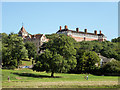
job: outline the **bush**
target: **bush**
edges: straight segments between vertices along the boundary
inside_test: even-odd
[[[105,64],[102,68],[103,74],[108,75],[120,75],[120,61],[114,60],[113,58],[113,60]]]

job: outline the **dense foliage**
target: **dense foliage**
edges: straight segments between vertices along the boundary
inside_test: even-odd
[[[54,33],[52,34],[48,34],[44,35],[47,37],[45,38],[52,39],[59,36],[59,34]]]
[[[110,41],[114,42],[120,42],[120,37],[116,38],[115,38]]]
[[[77,42],[72,38],[68,36],[55,34],[47,35],[47,37],[50,39],[48,43],[44,43],[42,47],[46,50],[46,51],[39,56],[36,61],[36,65],[34,66],[34,70],[39,71],[44,71],[44,70],[48,72],[48,71],[53,72],[67,72],[84,73],[92,73],[96,70],[100,72],[99,69],[101,70],[100,65],[100,59],[98,55],[98,53],[99,53],[105,57],[109,58],[113,58],[117,60],[120,60],[120,55],[119,57],[120,52],[120,48],[119,48],[117,43],[112,42],[108,41],[101,42],[97,41],[87,41]],[[70,68],[68,67],[72,67],[71,61],[74,61],[75,63],[72,62],[75,68]],[[58,57],[57,59],[54,57]],[[76,60],[77,58],[77,62],[75,62]],[[62,65],[64,66],[61,66]]]
[[[21,63],[21,59],[27,57],[28,52],[24,46],[23,39],[16,34],[11,33],[11,34],[8,35],[4,33],[2,35],[2,59],[3,67],[10,68],[14,68],[18,67]]]
[[[83,42],[79,42],[80,46],[80,49],[91,51],[96,51],[94,52],[99,53],[104,56],[108,58],[115,58],[116,60],[120,60],[120,48],[118,47],[118,43],[115,43],[108,41],[101,42],[97,41],[81,41]]]
[[[96,67],[100,66],[100,59],[98,55],[93,51],[79,51],[77,54],[77,65],[76,69],[77,71],[75,72],[80,73],[91,73]]]
[[[118,45],[118,48],[116,50],[117,54],[118,54],[116,58],[116,59],[120,61],[120,37],[110,40]]]
[[[29,42],[25,42],[25,46],[28,51],[28,57],[29,59],[34,58],[34,60],[37,54],[36,45],[35,47],[34,43],[27,41]]]
[[[103,74],[108,74],[106,75],[110,74],[115,75],[120,75],[120,61],[114,60],[113,58],[113,60],[109,62],[102,67],[102,70]]]
[[[35,64],[33,68],[33,70],[51,72],[51,76],[54,76],[54,73],[59,72],[66,72],[85,73],[93,73],[93,71],[95,71],[103,73],[103,72],[110,73],[118,73],[120,69],[120,47],[119,45],[120,41],[120,37],[113,39],[112,38],[112,42],[108,41],[101,42],[97,41],[88,41],[76,42],[73,38],[69,37],[70,36],[56,34],[46,35],[47,38],[49,38],[49,41],[43,44],[41,50],[44,50],[44,52],[39,55],[37,55],[35,46],[33,43],[29,42],[24,43],[22,38],[17,35],[12,33],[8,35],[4,33],[2,33],[2,42],[0,39],[0,44],[2,43],[2,48],[1,50],[0,48],[0,52],[2,51],[2,60],[3,67],[12,68],[17,68],[21,63],[21,59],[28,57],[30,58],[34,58],[35,60]],[[99,52],[102,56],[109,58],[111,58],[116,59],[109,62],[102,67],[100,67],[100,59],[98,55]]]
[[[48,71],[52,72],[51,75],[52,77],[55,71],[56,72],[67,72],[67,71],[75,68],[77,63],[76,56],[75,58],[76,52],[76,51],[74,47],[74,42],[76,42],[73,38],[65,36],[66,35],[58,35],[60,36],[56,36],[56,38],[54,38],[47,43],[46,43],[45,47],[46,45],[46,51],[42,54],[40,55],[38,61],[37,59],[36,64],[33,69],[37,71],[40,71],[40,69],[38,69],[43,67],[44,70],[48,72]]]

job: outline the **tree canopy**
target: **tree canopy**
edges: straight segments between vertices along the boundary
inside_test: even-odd
[[[76,66],[77,72],[82,73],[89,73],[97,67],[98,67],[100,63],[100,59],[98,55],[93,51],[80,51],[79,53],[78,51],[77,58],[77,68]]]
[[[77,42],[72,38],[68,36],[55,34],[53,34],[50,36],[51,40],[43,45],[43,46],[46,51],[42,54],[39,57],[36,61],[36,64],[35,67],[40,69],[44,71],[57,72],[69,72],[86,73],[91,73],[96,69],[99,67],[100,69],[100,59],[97,53],[99,53],[104,56],[108,58],[115,58],[116,60],[120,60],[120,50],[117,44],[117,43],[112,42],[108,41],[101,42],[97,41],[85,41]],[[56,68],[54,60],[58,60],[59,64],[59,65],[56,71],[51,68]],[[55,57],[55,56],[60,57],[56,59],[54,59]],[[37,64],[41,65],[41,67],[36,66]],[[63,66],[59,66],[62,64],[60,64],[62,61]],[[75,67],[73,68],[69,68],[73,66]],[[53,64],[51,63],[54,63],[54,66],[52,66]],[[46,71],[45,69],[46,66]],[[38,71],[40,71],[39,69]]]
[[[4,33],[2,35],[2,55],[3,67],[12,68],[18,67],[21,63],[21,59],[27,57],[27,54],[28,52],[24,46],[23,39],[16,34],[11,33],[11,34],[8,35]]]
[[[103,74],[108,74],[106,73],[111,74],[117,73],[116,74],[120,75],[120,61],[114,60],[114,59],[104,65],[102,68]]]
[[[29,42],[25,42],[25,46],[28,51],[28,58],[30,59],[31,58],[35,58],[37,53],[36,49],[36,45],[35,47],[34,43],[27,41]]]
[[[114,42],[120,42],[120,37],[116,38],[115,38],[110,41]]]
[[[2,43],[2,50],[0,49],[2,52],[3,67],[11,68],[15,68],[19,66],[21,63],[21,59],[28,57],[30,58],[34,58],[36,63],[33,68],[33,70],[51,72],[51,76],[54,76],[54,73],[59,72],[72,72],[74,71],[78,73],[92,73],[93,70],[97,68],[95,67],[99,67],[100,61],[100,57],[96,54],[99,53],[103,56],[109,58],[113,58],[117,60],[115,61],[113,61],[106,64],[104,65],[106,66],[102,67],[104,70],[108,70],[108,68],[111,68],[111,70],[115,70],[118,72],[118,66],[120,59],[120,45],[119,47],[120,42],[119,41],[120,37],[113,39],[112,38],[112,42],[108,41],[101,42],[97,41],[85,41],[77,42],[71,37],[65,35],[61,35],[57,34],[46,35],[49,39],[49,41],[43,44],[41,50],[44,50],[44,52],[39,55],[36,54],[36,49],[35,45],[31,42],[28,42],[24,43],[22,37],[18,37],[18,35],[13,33],[12,33],[8,35],[6,33],[2,33],[2,42],[0,39],[0,43]],[[113,65],[117,66],[113,69],[113,66],[111,65]],[[0,38],[1,40],[1,36]]]
[[[40,63],[41,63],[42,66],[44,66],[45,71],[47,71],[48,73],[48,71],[52,72],[51,75],[52,77],[55,71],[56,72],[66,72],[71,69],[74,69],[76,67],[77,61],[75,55],[76,55],[76,51],[74,47],[74,42],[77,42],[72,38],[64,35],[60,35],[58,36],[46,43],[46,51],[42,54],[38,57],[40,57],[36,62],[36,64],[34,68],[33,69],[37,71],[41,71],[36,69],[41,68],[41,67],[37,66],[39,62]]]

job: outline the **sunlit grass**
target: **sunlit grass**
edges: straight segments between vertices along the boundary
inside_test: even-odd
[[[32,87],[32,86],[35,87],[69,87],[67,86],[74,87],[83,87],[87,85],[92,87],[96,86],[96,87],[100,86],[104,86],[105,87],[104,85],[110,86],[117,85],[118,79],[118,77],[116,76],[97,76],[90,74],[89,75],[88,74],[89,78],[87,81],[84,77],[86,76],[86,74],[76,74],[60,73],[55,73],[54,76],[56,77],[52,78],[50,77],[51,73],[41,72],[37,72],[30,69],[24,69],[8,70],[4,69],[3,71],[2,69],[2,78],[3,84],[2,82],[3,87]],[[10,78],[10,82],[8,82],[8,75]]]
[[[28,66],[32,65],[32,61],[27,60],[29,61],[22,61],[22,66]]]

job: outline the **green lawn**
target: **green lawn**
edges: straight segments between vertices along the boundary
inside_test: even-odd
[[[22,61],[22,66],[28,66],[32,65],[32,61],[27,60],[29,61],[25,60],[27,61]]]
[[[90,73],[89,78],[89,80],[87,80],[84,78],[85,74],[71,74],[59,73],[55,73],[55,77],[53,78],[50,77],[51,73],[41,72],[37,72],[30,70],[32,69],[27,69],[11,70],[4,70],[6,69],[2,70],[2,86],[3,88],[10,87],[10,88],[13,87],[17,87],[15,88],[19,87],[21,88],[28,87],[41,88],[39,87],[46,88],[53,88],[60,87],[58,88],[62,87],[63,89],[63,87],[67,88],[69,87],[73,88],[86,87],[105,87],[103,88],[108,87],[117,87],[118,83],[118,77],[116,76],[99,76],[91,75]],[[8,76],[10,76],[10,82],[8,82]]]

